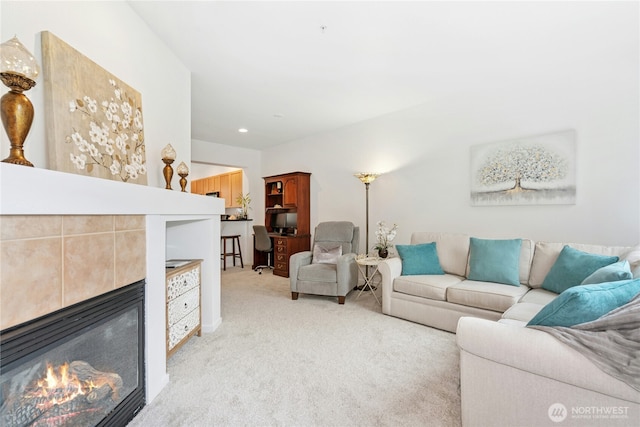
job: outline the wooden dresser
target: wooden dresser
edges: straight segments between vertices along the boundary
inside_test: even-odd
[[[265,177],[265,225],[272,239],[274,251],[273,260],[273,274],[284,277],[289,277],[289,259],[291,255],[298,252],[310,250],[311,237],[310,228],[310,172],[292,172],[289,173]],[[277,215],[283,213],[296,213],[297,222],[296,226],[288,229],[286,235],[275,233],[275,219]],[[254,267],[266,264],[266,256],[258,251],[254,250]]]
[[[171,356],[189,339],[195,335],[201,336],[201,266],[202,260],[168,260],[179,266],[172,268],[166,268],[166,341],[167,359]]]
[[[274,248],[274,267],[273,274],[284,277],[289,277],[289,259],[291,255],[302,251],[309,250],[310,244],[310,235],[290,236],[272,235],[272,237]]]

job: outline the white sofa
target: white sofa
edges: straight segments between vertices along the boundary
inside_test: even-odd
[[[640,249],[636,247],[614,247],[569,243],[546,243],[522,239],[519,270],[520,286],[468,280],[470,236],[456,233],[417,232],[412,234],[411,244],[436,242],[437,253],[444,275],[401,276],[402,264],[400,258],[390,258],[380,263],[383,313],[456,333],[460,353],[462,422],[465,426],[618,425],[640,425],[640,392],[603,372],[581,354],[542,331],[523,326],[558,295],[540,287],[565,244],[585,252],[606,255],[615,255],[630,261],[635,278],[640,276]],[[559,416],[564,407],[565,419],[560,423],[552,416]]]

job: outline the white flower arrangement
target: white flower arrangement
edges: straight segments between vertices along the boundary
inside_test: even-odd
[[[142,175],[146,174],[142,112],[140,108],[131,105],[134,101],[124,92],[118,86],[114,79],[109,79],[109,83],[114,89],[115,98],[102,101],[99,105],[97,100],[85,95],[82,99],[76,99],[69,102],[69,113],[81,112],[90,120],[87,128],[79,130],[74,128],[71,134],[66,139],[66,143],[73,143],[77,149],[77,154],[70,152],[70,159],[77,169],[85,169],[90,173],[95,165],[108,169],[112,175],[117,176],[124,182]],[[88,134],[89,141],[85,139]]]
[[[377,243],[373,248],[379,250],[384,250],[394,246],[391,243],[394,239],[396,237],[398,226],[397,224],[393,224],[391,228],[387,227],[384,221],[378,221],[377,224],[378,228],[375,234],[377,239]]]

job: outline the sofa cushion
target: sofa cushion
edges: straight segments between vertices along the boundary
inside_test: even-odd
[[[427,243],[412,245],[395,245],[402,262],[402,275],[442,275],[444,272],[441,267],[439,261],[435,242]]]
[[[523,302],[522,301],[515,304],[507,310],[504,313],[501,319],[506,319],[515,320],[526,323],[530,321],[534,316],[543,309],[545,305]]]
[[[520,285],[519,269],[520,265],[520,258],[522,239],[496,240],[482,239],[471,237],[470,242],[469,269],[468,279],[476,281],[485,281],[499,283],[516,286]]]
[[[571,287],[579,285],[588,276],[600,268],[616,262],[620,259],[616,256],[610,256],[600,255],[584,252],[565,245],[543,282],[542,288],[553,292],[560,293]]]
[[[532,288],[540,288],[545,278],[554,264],[565,245],[568,245],[575,249],[594,254],[614,256],[618,256],[622,259],[624,255],[635,256],[631,253],[634,248],[630,247],[622,247],[595,245],[576,243],[566,243],[536,242],[535,247],[528,284]],[[631,265],[633,270],[633,262],[629,260]]]
[[[520,301],[520,303],[524,303],[522,302],[537,304],[542,306],[546,305],[555,299],[558,295],[557,293],[545,290],[546,289],[538,288],[536,289],[532,289],[524,295]]]
[[[447,301],[453,303],[474,307],[490,310],[498,312],[503,312],[516,303],[524,296],[529,289],[527,286],[506,286],[497,283],[466,280],[462,282],[448,287],[446,297]]]
[[[614,309],[627,303],[640,292],[640,279],[633,279],[612,282],[570,287],[547,305],[530,321],[527,325],[562,326],[567,327],[595,320]]]
[[[413,232],[411,238],[411,244],[415,244],[436,242],[437,251],[440,264],[445,273],[453,274],[459,276],[465,276],[466,272],[469,250],[469,236],[465,234],[437,232]]]
[[[630,264],[626,259],[601,268],[597,270],[582,281],[581,285],[593,284],[609,282],[632,279],[633,277],[630,268]]]
[[[446,296],[447,288],[460,282],[465,279],[458,276],[447,274],[442,275],[423,275],[401,276],[396,278],[393,283],[393,289],[394,291],[406,294],[435,300],[446,301]]]
[[[314,244],[313,253],[312,264],[337,264],[337,260],[342,254],[342,245],[333,243],[325,243],[318,243]]]

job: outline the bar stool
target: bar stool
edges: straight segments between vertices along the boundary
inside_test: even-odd
[[[223,270],[226,271],[226,260],[228,256],[233,256],[233,266],[237,265],[236,264],[236,258],[240,258],[241,267],[244,268],[240,244],[240,235],[221,235],[222,247],[222,251],[221,258],[223,261]],[[231,240],[232,244],[232,252],[227,252],[227,240]],[[236,242],[237,244],[237,253],[236,250]]]

